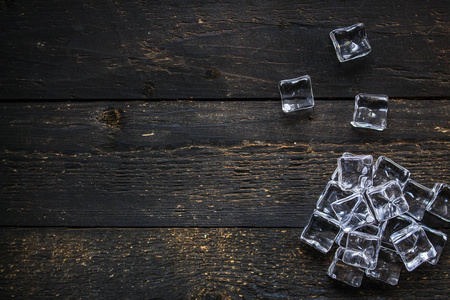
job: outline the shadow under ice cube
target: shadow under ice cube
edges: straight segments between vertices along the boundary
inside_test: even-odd
[[[306,243],[315,248],[323,253],[327,253],[333,245],[335,239],[340,230],[340,227],[338,222],[325,214],[318,211],[314,211],[310,219],[308,225],[304,229],[301,235],[301,240]]]
[[[366,31],[363,23],[358,23],[348,27],[336,29],[330,32],[330,37],[334,45],[337,57],[340,62],[344,62],[358,58],[368,55],[371,51],[371,47],[367,39]]]
[[[353,120],[351,123],[354,127],[358,127],[372,129],[380,131],[384,130],[387,126],[388,98],[388,96],[384,95],[360,94],[355,97],[355,105],[354,109]]]
[[[278,84],[282,102],[282,108],[283,112],[287,113],[299,110],[312,108],[314,105],[314,98],[312,88],[311,80],[310,76],[307,75],[292,79],[281,80]]]

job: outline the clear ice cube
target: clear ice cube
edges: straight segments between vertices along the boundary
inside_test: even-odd
[[[329,34],[335,48],[337,57],[340,62],[344,62],[358,58],[368,55],[371,51],[371,47],[367,39],[366,31],[363,23],[358,23],[351,26],[343,28],[336,29],[330,32]]]
[[[436,265],[439,259],[447,240],[447,235],[442,232],[428,227],[424,225],[422,225],[423,230],[424,229],[429,241],[433,246],[436,251],[436,256],[432,258],[429,259],[428,262],[433,265]]]
[[[364,189],[372,185],[373,159],[371,155],[355,155],[351,156],[343,156],[338,159],[338,177],[339,183],[343,190],[348,190],[359,191]]]
[[[405,184],[403,188],[403,193],[406,200],[409,206],[408,214],[415,218],[417,220],[422,220],[425,211],[434,194],[432,190],[418,183],[411,179],[409,179]]]
[[[336,252],[333,260],[327,271],[327,275],[334,279],[338,280],[347,284],[354,287],[360,287],[361,283],[364,276],[364,271],[356,267],[345,264],[342,260],[344,249],[345,248],[339,247]]]
[[[450,223],[450,189],[448,185],[443,183],[435,184],[433,189],[434,195],[427,208],[427,211],[440,218]]]
[[[390,239],[391,235],[411,225],[412,224],[416,224],[416,223],[414,219],[408,216],[405,215],[401,215],[394,218],[390,219],[385,222],[385,226],[384,231],[382,235],[382,245],[386,247],[388,247],[392,249],[395,249]]]
[[[371,211],[370,210],[366,200],[362,194],[356,193],[332,203],[331,206],[339,220],[344,230],[344,231],[348,232],[357,227],[364,225],[373,223],[375,219]]]
[[[408,271],[412,271],[424,262],[432,258],[436,257],[437,253],[435,249],[428,239],[426,234],[424,230],[421,225],[415,224],[411,224],[411,225],[391,235],[391,239],[397,252],[400,256],[405,266]]]
[[[355,104],[352,125],[356,127],[372,129],[380,131],[384,130],[387,126],[388,98],[389,97],[385,95],[365,94],[360,94],[355,97]]]
[[[312,215],[307,225],[304,229],[301,235],[301,240],[306,243],[315,248],[323,253],[327,253],[331,248],[334,242],[336,237],[340,230],[340,226],[338,222],[325,214],[321,212],[315,210]]]
[[[366,270],[366,275],[369,277],[374,278],[383,282],[393,285],[397,284],[400,276],[401,270],[403,264],[398,254],[394,251],[384,247],[381,247],[378,256],[378,260],[376,268],[372,270]]]
[[[381,242],[379,236],[353,231],[348,234],[346,245],[343,256],[342,260],[346,263],[353,266],[365,269],[375,269],[377,264],[378,254],[380,247]]]
[[[281,80],[278,84],[282,102],[282,108],[283,112],[287,113],[299,110],[312,108],[314,105],[314,98],[312,88],[311,79],[309,75],[305,75],[297,78],[291,79]]]
[[[347,191],[342,190],[338,183],[334,181],[330,181],[323,192],[320,196],[317,202],[316,207],[317,210],[324,213],[337,220],[337,217],[333,210],[331,206],[332,203],[340,199],[342,199],[352,194]]]
[[[381,238],[382,234],[383,234],[386,223],[387,222],[379,223],[373,222],[375,223],[363,225],[355,228],[349,232],[347,232],[343,230],[340,231],[335,240],[335,241],[339,246],[346,247],[348,234],[351,232],[358,232],[377,236]]]
[[[393,218],[404,213],[408,211],[409,207],[407,202],[403,195],[402,189],[400,185],[395,181],[390,181],[380,186],[371,188],[367,191],[367,195],[372,207],[375,214],[376,219],[380,222]]]
[[[396,163],[392,160],[384,156],[380,156],[376,161],[374,173],[373,178],[373,185],[376,186],[380,185],[392,180],[396,180],[402,187],[410,177],[410,173],[407,169]]]

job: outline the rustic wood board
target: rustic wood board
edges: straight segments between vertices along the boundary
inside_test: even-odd
[[[282,114],[279,101],[163,101],[159,102],[7,103],[0,106],[0,169],[2,176],[0,183],[0,226],[34,226],[203,227],[220,226],[301,227],[306,224],[317,200],[336,166],[336,159],[345,152],[388,156],[409,169],[414,179],[429,187],[438,182],[450,182],[449,163],[449,118],[450,100],[413,101],[405,100],[391,100],[387,129],[382,132],[355,129],[350,124],[353,108],[352,101],[318,101],[313,111],[289,115]]]
[[[424,264],[412,272],[402,271],[398,286],[392,286],[365,277],[360,288],[353,288],[333,280],[326,275],[334,250],[324,255],[299,241],[300,229],[229,228],[105,229],[4,229],[0,230],[0,298],[79,298],[175,299],[268,299],[329,298],[358,298],[362,297],[402,299],[421,298],[448,299],[450,280],[450,247],[445,248],[438,265]]]
[[[42,0],[38,1],[2,1],[0,5],[0,99],[91,99],[96,98],[133,99],[148,98],[159,99],[190,98],[199,99],[258,98],[278,98],[277,82],[307,74],[311,76],[316,97],[351,98],[360,92],[383,93],[393,97],[450,97],[449,80],[449,34],[450,22],[448,1],[410,1],[401,4],[391,1],[289,1],[204,1],[187,2],[181,1]],[[366,58],[342,64],[338,62],[328,33],[333,29],[351,25],[357,22],[365,23],[373,50]]]

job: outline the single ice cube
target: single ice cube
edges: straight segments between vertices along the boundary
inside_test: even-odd
[[[365,269],[375,269],[377,264],[378,254],[380,247],[380,236],[368,234],[355,231],[353,231],[348,234],[347,241],[342,260],[346,263],[353,266]]]
[[[338,159],[338,177],[339,183],[343,190],[348,190],[359,191],[364,189],[372,185],[373,161],[373,157],[370,155],[355,155],[353,156],[343,156]]]
[[[366,94],[360,94],[355,97],[355,105],[354,109],[353,120],[351,123],[354,127],[358,127],[372,129],[381,131],[385,129],[387,125],[388,100],[388,96],[384,95]]]
[[[339,220],[344,231],[348,232],[357,227],[364,225],[373,223],[375,219],[371,211],[370,210],[366,200],[362,194],[356,193],[332,203],[331,206]]]
[[[418,267],[422,263],[432,258],[436,257],[437,253],[434,247],[430,242],[422,226],[413,223],[409,226],[391,235],[391,239],[398,254],[399,254],[403,261],[407,270],[411,271]]]
[[[364,271],[356,267],[345,264],[342,260],[344,249],[345,248],[339,247],[336,252],[333,260],[327,271],[327,275],[334,279],[338,280],[347,284],[354,287],[360,287],[361,283],[364,276]]]
[[[367,191],[367,195],[377,219],[380,222],[393,218],[406,212],[410,209],[404,197],[401,186],[396,181],[392,180],[380,186],[371,188]]]
[[[392,249],[395,249],[392,243],[390,240],[391,235],[409,226],[414,223],[415,224],[416,224],[415,220],[412,218],[406,215],[400,215],[398,216],[390,219],[385,222],[385,227],[384,231],[382,235],[382,245],[386,247],[388,247]]]
[[[384,247],[381,247],[378,256],[378,260],[376,268],[372,270],[366,270],[366,276],[382,281],[391,285],[397,285],[398,281],[401,271],[402,265],[403,265],[400,257],[396,252]]]
[[[434,215],[450,223],[450,189],[448,185],[443,183],[437,183],[433,189],[434,195],[432,199],[428,205],[427,210]]]
[[[314,98],[312,88],[311,79],[309,75],[305,75],[297,78],[291,79],[281,80],[278,84],[282,102],[282,110],[287,113],[299,110],[312,108],[314,105]]]
[[[339,167],[337,167],[333,173],[331,177],[331,180],[334,181],[338,181],[339,179]],[[345,152],[345,154],[344,152],[340,158],[345,157],[354,157],[355,155],[351,153],[347,152]]]
[[[332,209],[331,204],[336,201],[344,198],[352,194],[350,192],[342,190],[338,183],[334,181],[330,181],[323,192],[320,196],[317,202],[316,207],[317,210],[324,213],[337,220],[337,217]]]
[[[424,225],[422,225],[423,230],[424,229],[427,236],[430,242],[433,246],[436,251],[436,256],[427,261],[431,264],[436,265],[439,259],[447,240],[447,236],[446,234],[442,232],[428,227]]]
[[[339,223],[337,221],[325,214],[316,210],[315,210],[312,215],[307,225],[304,229],[301,235],[301,240],[306,243],[320,251],[326,253],[330,250],[338,233],[339,233],[340,229]]]
[[[396,163],[392,160],[384,156],[380,156],[377,160],[375,166],[373,180],[373,185],[376,186],[380,185],[392,180],[396,180],[402,187],[410,177],[410,173],[407,169]]]
[[[411,179],[409,179],[405,184],[403,188],[403,193],[406,200],[409,206],[408,214],[415,218],[418,221],[422,220],[425,211],[434,194],[432,190],[418,183]]]
[[[329,34],[335,48],[337,57],[340,62],[345,62],[354,59],[362,57],[368,55],[371,51],[371,47],[367,39],[366,31],[363,23],[358,23],[351,26],[343,28],[336,29],[330,32]]]
[[[373,222],[375,223],[363,225],[355,228],[349,232],[347,232],[343,230],[340,231],[335,240],[335,241],[339,246],[346,247],[347,243],[348,234],[352,232],[356,232],[368,234],[377,236],[381,238],[383,234],[386,224],[386,222],[379,223],[377,222]]]

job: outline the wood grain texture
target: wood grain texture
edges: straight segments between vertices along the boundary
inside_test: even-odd
[[[189,2],[174,0],[170,1],[56,0],[2,1],[0,12],[0,99],[82,99],[102,98],[129,99],[152,98],[156,99],[253,98],[278,98],[277,81],[307,74],[311,76],[316,97],[338,97],[351,98],[360,92],[383,93],[393,97],[450,97],[449,80],[449,34],[450,24],[448,1],[406,1],[401,3],[389,1],[287,1],[199,1]],[[338,62],[328,33],[333,29],[351,25],[357,22],[365,23],[373,50],[366,58],[342,64]]]
[[[116,102],[3,104],[0,110],[0,169],[2,176],[0,183],[0,226],[77,226],[202,227],[221,226],[300,227],[306,224],[317,200],[336,166],[336,159],[345,152],[388,156],[409,169],[416,181],[430,187],[436,182],[450,182],[449,163],[449,100],[420,101],[391,100],[387,129],[382,132],[355,129],[349,123],[352,117],[352,101],[318,101],[311,112],[288,115],[282,114],[279,102],[265,101],[250,102],[242,101],[221,102],[209,101]]]
[[[365,277],[360,288],[352,288],[333,280],[325,274],[332,259],[334,248],[326,256],[299,241],[300,229],[246,229],[242,228],[226,229],[181,229],[164,229],[0,229],[0,298],[44,298],[48,297],[104,299],[118,298],[137,299],[260,299],[341,298],[421,298],[448,299],[450,279],[450,248],[445,248],[437,266],[424,264],[411,273],[403,269],[397,286],[392,286]]]

